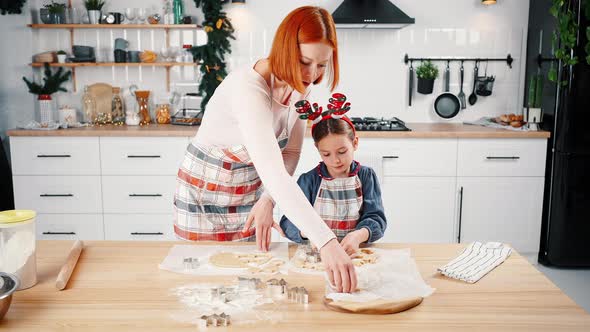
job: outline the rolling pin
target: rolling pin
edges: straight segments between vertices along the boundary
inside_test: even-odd
[[[59,290],[63,290],[66,286],[75,267],[78,261],[80,255],[83,248],[83,241],[77,240],[71,248],[67,258],[58,275],[56,282],[56,288]]]

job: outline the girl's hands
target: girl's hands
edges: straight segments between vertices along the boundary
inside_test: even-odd
[[[366,242],[369,237],[369,233],[366,228],[362,228],[349,233],[341,240],[340,244],[347,254],[351,257],[359,248],[360,244]]]

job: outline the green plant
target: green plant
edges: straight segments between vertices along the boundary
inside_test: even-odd
[[[26,0],[13,0],[11,1],[0,1],[0,11],[2,15],[9,14],[21,14],[22,12],[22,8]]]
[[[551,15],[555,17],[557,21],[557,25],[552,36],[552,46],[555,58],[561,61],[563,68],[577,64],[579,60],[577,55],[573,50],[576,45],[577,36],[578,32],[587,34],[588,42],[584,46],[584,50],[586,54],[585,61],[590,65],[590,27],[584,32],[580,32],[576,17],[577,9],[580,2],[586,18],[590,20],[590,0],[552,0],[552,5],[550,9]],[[562,85],[567,85],[567,81],[558,81],[557,70],[552,62],[548,75],[549,80],[556,82]]]
[[[59,14],[64,12],[66,7],[65,3],[57,3],[53,1],[49,4],[44,5],[44,9],[45,7],[47,9],[49,13],[54,14]]]
[[[48,63],[44,63],[44,73],[45,77],[43,79],[44,83],[41,85],[35,82],[31,82],[25,76],[23,79],[27,85],[30,93],[38,95],[50,95],[56,92],[60,91],[67,92],[67,90],[60,85],[67,81],[68,81],[71,75],[71,71],[63,73],[63,68],[61,67],[53,74],[50,67]]]
[[[60,50],[56,53],[59,55],[62,54],[60,55],[65,55],[68,53],[64,52],[66,51]]]
[[[84,3],[86,9],[89,10],[102,10],[102,9],[106,3],[106,1],[102,0],[85,0]]]
[[[416,70],[416,74],[419,78],[432,80],[437,78],[439,73],[439,71],[437,67],[433,65],[434,64],[430,61],[428,60],[423,62],[418,66]]]
[[[201,105],[203,110],[215,91],[215,90],[227,75],[225,60],[225,53],[231,53],[231,44],[229,39],[236,39],[233,35],[234,29],[230,21],[225,12],[221,11],[222,3],[218,0],[194,0],[197,7],[201,7],[204,14],[203,28],[208,37],[208,41],[206,45],[191,48],[195,61],[202,61],[200,68],[202,74],[202,78],[199,87],[199,94],[204,95]]]

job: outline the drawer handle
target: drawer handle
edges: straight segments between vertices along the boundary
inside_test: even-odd
[[[131,158],[161,158],[161,156],[159,155],[129,155],[126,157]]]
[[[487,156],[486,159],[491,160],[517,160],[521,158],[518,156]]]
[[[399,156],[382,156],[383,159],[399,159]]]
[[[71,194],[40,194],[40,197],[72,197],[75,195]]]
[[[44,232],[41,234],[46,235],[76,235],[76,233],[74,232]]]
[[[132,232],[129,234],[134,235],[163,235],[163,233],[161,232]]]
[[[42,155],[37,155],[37,158],[69,158],[72,156],[68,154],[60,155],[50,155],[40,154]]]
[[[129,197],[161,197],[164,195],[160,194],[129,194]]]

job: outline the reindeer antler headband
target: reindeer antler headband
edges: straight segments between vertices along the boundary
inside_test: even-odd
[[[312,132],[316,125],[322,121],[330,118],[337,119],[342,119],[350,125],[354,134],[355,132],[354,126],[350,120],[350,119],[344,115],[350,110],[350,102],[346,102],[347,99],[345,95],[340,93],[334,93],[329,100],[329,104],[327,106],[328,110],[323,111],[323,108],[316,103],[311,104],[306,100],[301,100],[295,103],[297,113],[300,113],[299,118],[305,120],[311,120],[312,124]]]

